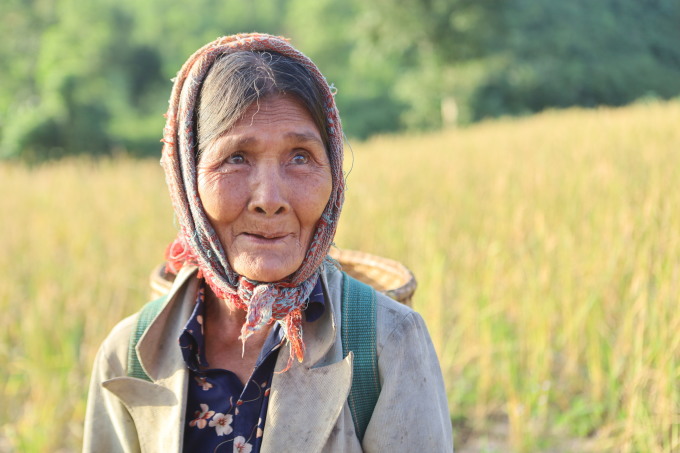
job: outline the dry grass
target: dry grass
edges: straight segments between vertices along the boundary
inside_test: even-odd
[[[676,176],[680,163],[680,103],[638,105],[615,110],[549,112],[529,119],[494,121],[466,129],[429,135],[383,138],[354,146],[354,167],[349,177],[347,201],[336,242],[340,247],[360,249],[401,260],[413,269],[420,283],[414,304],[427,320],[441,358],[459,442],[471,431],[479,441],[501,421],[506,451],[670,451],[680,448],[678,365],[680,342],[680,193]],[[5,366],[0,382],[0,451],[78,451],[89,370],[97,346],[117,320],[139,308],[148,294],[147,276],[175,232],[161,171],[156,162],[121,159],[113,161],[68,161],[32,169],[14,165],[0,165],[1,212],[0,299],[0,360]]]

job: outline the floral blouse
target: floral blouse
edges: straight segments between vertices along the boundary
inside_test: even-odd
[[[212,452],[255,453],[259,452],[262,439],[268,404],[271,383],[278,352],[284,341],[283,331],[278,323],[273,326],[264,344],[252,374],[245,386],[233,372],[223,369],[211,369],[205,358],[203,330],[203,323],[205,308],[204,287],[200,286],[195,307],[179,339],[179,343],[190,374],[187,392],[187,401],[184,432],[184,452]],[[323,292],[320,279],[312,292],[305,313],[307,322],[316,321],[325,311]]]

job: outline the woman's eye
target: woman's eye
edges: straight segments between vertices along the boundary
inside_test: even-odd
[[[292,162],[295,164],[300,165],[308,163],[309,159],[308,155],[304,153],[297,153],[292,157]]]
[[[245,163],[245,158],[242,154],[238,153],[234,153],[227,158],[227,163],[232,164],[241,164]]]

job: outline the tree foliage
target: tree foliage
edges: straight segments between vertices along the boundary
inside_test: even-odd
[[[603,0],[595,2],[584,0],[561,2],[549,0],[376,0],[368,6],[374,19],[367,33],[377,47],[402,54],[403,71],[396,95],[405,99],[408,107],[404,113],[407,123],[420,127],[440,127],[447,100],[455,100],[459,122],[475,121],[489,116],[522,114],[536,112],[549,107],[619,105],[647,96],[667,98],[680,94],[680,5],[677,0]]]
[[[157,154],[171,79],[189,54],[203,44],[221,35],[254,30],[287,36],[318,64],[330,82],[338,89],[337,100],[348,136],[361,138],[405,128],[425,129],[478,120],[490,116],[525,114],[551,107],[621,105],[646,96],[669,98],[680,94],[680,4],[677,0],[616,0],[555,2],[551,0],[351,0],[197,0],[190,3],[122,0],[6,0],[0,8],[0,21],[6,39],[0,40],[0,65],[3,69],[3,82],[0,86],[0,157],[51,158],[77,153],[103,154],[121,150],[140,155]]]

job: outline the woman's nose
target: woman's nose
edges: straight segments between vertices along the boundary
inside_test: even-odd
[[[256,171],[254,175],[254,179],[251,184],[252,190],[250,201],[248,205],[248,210],[259,214],[272,215],[277,215],[287,212],[290,208],[287,198],[287,184],[285,178],[279,174],[278,169],[272,168],[261,168]]]

